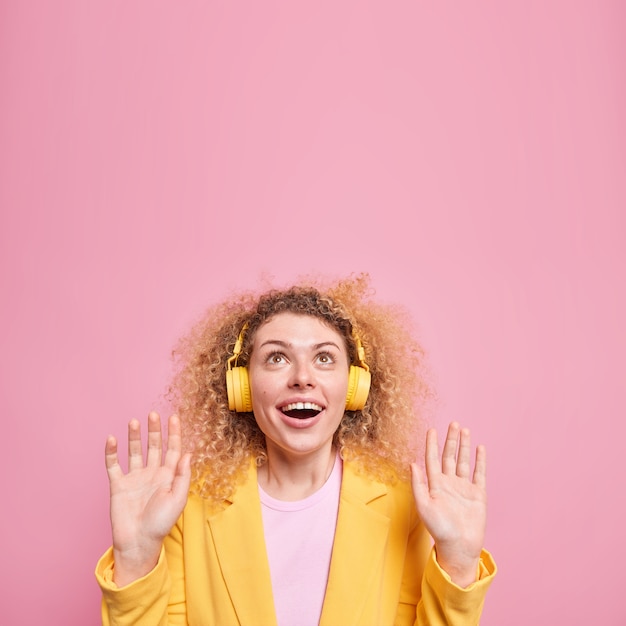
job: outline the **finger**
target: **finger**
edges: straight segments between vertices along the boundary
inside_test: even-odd
[[[185,502],[189,490],[191,475],[191,454],[187,453],[180,460],[176,467],[176,472],[172,484],[172,491],[173,495],[181,504],[181,509]]]
[[[429,497],[429,490],[427,480],[421,467],[419,467],[417,463],[413,463],[410,465],[411,471],[411,481],[413,493],[417,504]]]
[[[130,420],[128,427],[128,452],[129,458],[128,467],[129,471],[143,468],[143,461],[140,424],[138,420]]]
[[[151,412],[148,417],[148,434],[147,455],[146,466],[152,467],[156,467],[160,466],[162,458],[163,450],[161,423],[160,416],[155,412]]]
[[[456,474],[460,477],[469,479],[471,468],[471,447],[470,430],[465,428],[460,430],[459,448],[456,467]]]
[[[108,475],[110,480],[115,479],[124,474],[119,462],[117,451],[117,439],[113,436],[108,436],[105,447],[105,463]]]
[[[456,473],[457,457],[457,451],[458,447],[460,426],[457,422],[452,422],[449,426],[442,454],[442,470],[445,475],[453,475]]]
[[[433,428],[427,432],[426,442],[425,461],[426,474],[429,487],[433,485],[433,483],[441,473],[437,435],[437,431]]]
[[[422,468],[415,462],[410,464],[411,474],[411,481],[413,486],[418,486],[427,485],[427,481]]]
[[[168,438],[164,464],[173,471],[176,469],[180,459],[182,450],[182,443],[180,419],[175,415],[171,415],[168,421]]]
[[[485,490],[486,487],[486,449],[484,445],[479,445],[476,450],[475,469],[474,468],[473,483]]]

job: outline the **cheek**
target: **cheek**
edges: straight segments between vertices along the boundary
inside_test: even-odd
[[[262,374],[258,374],[250,378],[250,387],[252,395],[253,405],[257,405],[258,407],[267,405],[267,403],[272,403],[275,396],[272,377],[267,377]]]
[[[337,388],[336,394],[345,398],[347,395],[349,379],[349,375],[346,370],[344,377],[343,375],[340,380],[337,381],[336,386],[336,390]]]
[[[259,394],[267,387],[267,383],[266,378],[262,370],[254,369],[249,367],[249,380],[251,389]]]
[[[338,388],[335,394],[335,398],[337,402],[345,402],[345,400],[347,396],[347,385]]]

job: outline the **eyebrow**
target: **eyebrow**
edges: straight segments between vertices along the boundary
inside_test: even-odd
[[[261,348],[267,345],[277,345],[286,348],[292,347],[292,344],[285,342],[281,340],[268,340],[264,342],[258,347]],[[312,349],[317,350],[324,347],[329,346],[334,346],[337,350],[341,350],[339,346],[334,342],[330,341],[326,341],[312,345]]]

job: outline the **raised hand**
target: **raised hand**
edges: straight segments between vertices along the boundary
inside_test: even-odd
[[[480,555],[484,542],[486,522],[486,452],[484,446],[477,446],[474,472],[471,476],[472,455],[469,430],[460,428],[459,423],[453,422],[449,427],[440,463],[436,430],[430,429],[427,434],[425,461],[426,476],[417,464],[412,464],[412,486],[418,512],[435,543],[437,561],[457,585],[465,587],[475,581]]]
[[[163,457],[161,422],[159,415],[153,411],[148,418],[147,457],[144,465],[140,427],[138,420],[132,420],[128,427],[128,473],[124,473],[118,462],[117,440],[112,435],[106,440],[105,459],[110,486],[110,511],[112,528],[114,561],[114,582],[121,587],[149,573],[157,563],[163,540],[178,519],[185,505],[190,482],[190,454],[182,455],[180,422],[177,416],[169,417],[167,448]]]

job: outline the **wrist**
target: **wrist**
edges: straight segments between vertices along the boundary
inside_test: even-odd
[[[450,578],[453,583],[461,588],[465,588],[477,581],[480,561],[480,555],[474,557],[457,554],[449,555],[444,551],[440,551],[435,545],[435,557],[438,564],[441,568]]]
[[[122,551],[113,548],[113,582],[119,587],[125,586],[149,574],[156,566],[159,560],[161,549],[160,545],[149,549]]]

